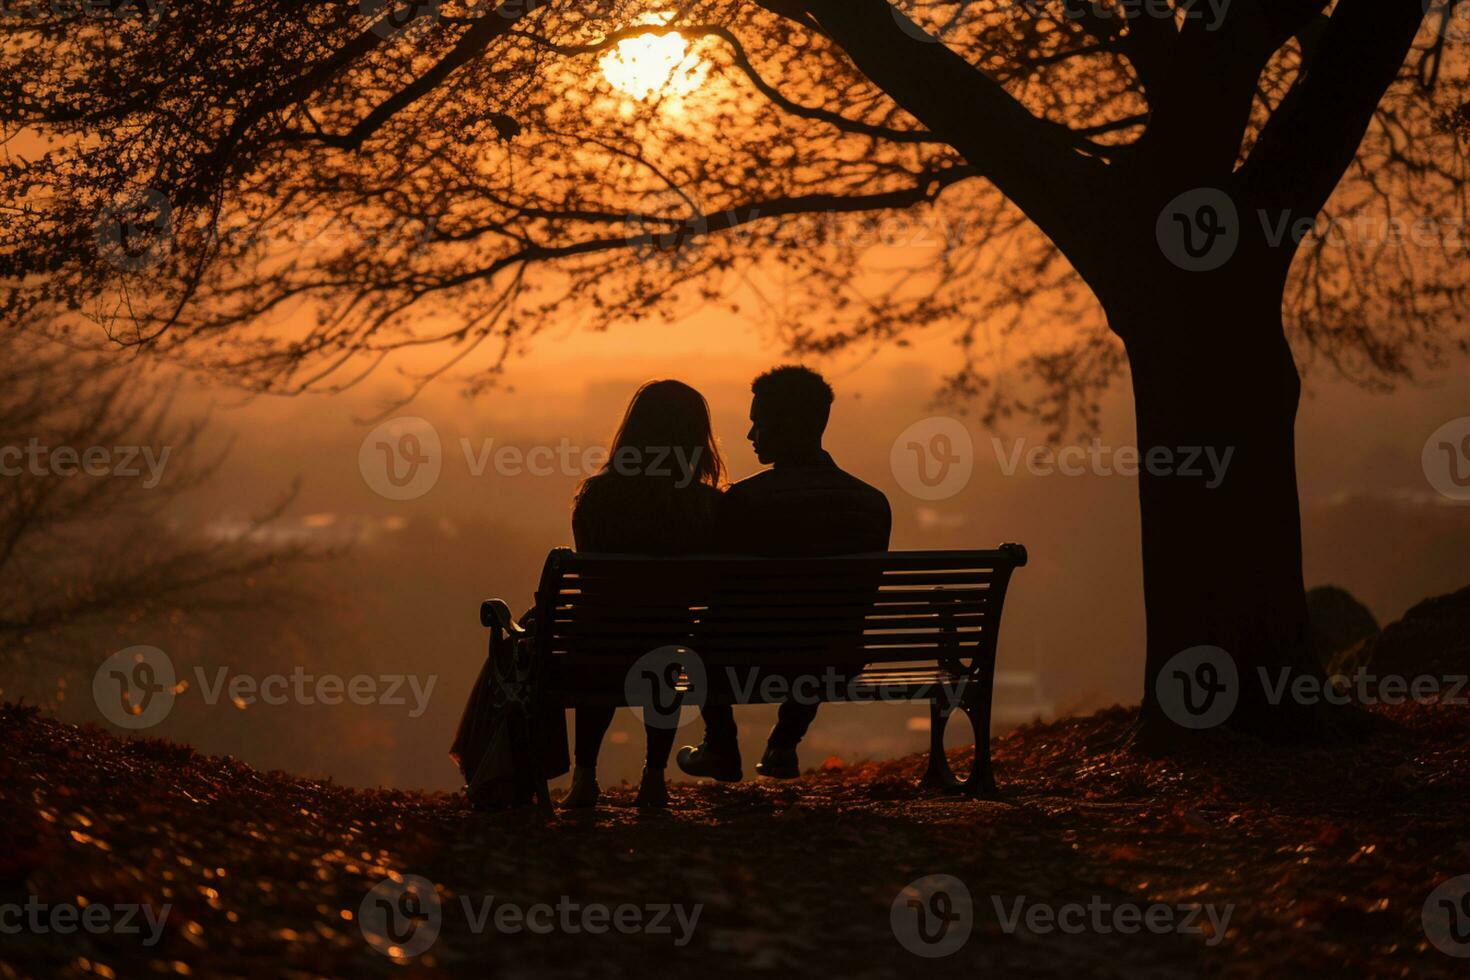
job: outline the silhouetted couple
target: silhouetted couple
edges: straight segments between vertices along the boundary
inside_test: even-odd
[[[831,386],[814,370],[787,365],[760,375],[753,383],[748,437],[760,462],[771,468],[724,488],[725,470],[704,397],[692,387],[674,380],[650,381],[636,392],[615,435],[606,466],[581,484],[574,503],[572,521],[576,550],[669,556],[719,553],[778,557],[812,557],[887,550],[892,515],[884,493],[840,469],[821,445],[834,397]],[[701,745],[682,748],[677,762],[685,773],[733,782],[743,777],[733,707],[721,703],[704,706],[705,737]],[[563,805],[589,808],[598,800],[597,753],[614,714],[613,707],[578,707],[575,713],[574,779]],[[799,776],[797,747],[817,713],[816,701],[784,702],[756,772],[775,779]],[[664,773],[674,740],[674,730],[647,725],[647,754],[637,804],[661,808],[667,801]]]

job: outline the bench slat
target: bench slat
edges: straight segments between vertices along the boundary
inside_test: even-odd
[[[841,591],[819,593],[806,591],[744,597],[723,594],[716,604],[708,594],[686,601],[671,601],[638,596],[618,597],[603,594],[561,593],[556,596],[555,609],[640,609],[673,611],[694,608],[714,608],[739,609],[747,606],[766,607],[797,607],[790,614],[798,617],[804,608],[820,608],[824,611],[832,607],[861,610],[884,607],[917,607],[950,608],[962,603],[990,604],[997,594],[989,589],[948,588],[924,590],[888,590],[860,593]]]
[[[960,614],[936,613],[920,616],[878,617],[855,615],[848,618],[826,617],[802,619],[736,618],[691,621],[689,627],[693,635],[704,636],[755,634],[813,634],[850,632],[856,629],[867,631],[914,629],[970,629],[982,627],[988,617],[978,611]],[[675,630],[670,619],[599,617],[559,617],[553,624],[554,636],[572,637],[611,634],[665,634]]]
[[[930,550],[869,552],[836,556],[792,558],[728,555],[713,555],[662,557],[568,551],[562,557],[563,568],[571,572],[593,567],[628,569],[640,572],[651,566],[719,567],[729,569],[768,569],[774,572],[832,566],[877,569],[984,567],[1011,569],[1018,564],[1015,552],[1002,549],[980,549],[976,550]]]
[[[986,653],[984,646],[963,647],[955,651],[943,651],[933,646],[912,646],[908,647],[861,648],[817,651],[818,659],[829,654],[834,661],[874,664],[913,663],[927,662],[932,665],[941,656],[967,660]],[[728,665],[795,668],[811,665],[814,651],[739,651],[727,657],[712,653],[702,657],[708,669],[722,669]],[[572,653],[553,650],[552,654],[560,669],[575,669],[580,666],[603,669],[624,668],[646,649],[598,654],[587,652]]]
[[[600,569],[595,573],[581,572],[563,577],[563,587],[632,589],[640,585],[665,585],[682,594],[701,588],[716,592],[780,592],[795,583],[816,584],[830,587],[875,588],[883,586],[921,587],[929,585],[979,585],[994,582],[998,574],[993,570],[940,570],[882,574],[866,571],[834,571],[811,570],[782,574],[744,573],[724,571],[718,573],[697,569],[656,568],[645,572],[618,571],[611,569]]]
[[[945,588],[930,586],[911,588],[825,587],[825,583],[804,583],[801,587],[789,586],[776,590],[701,590],[687,589],[662,591],[656,604],[671,607],[689,606],[704,607],[766,603],[789,604],[793,601],[804,600],[821,603],[835,601],[866,603],[874,601],[919,601],[942,602],[948,599],[968,597],[987,598],[995,594],[993,590],[981,586],[962,587],[966,583],[953,583],[955,587]],[[637,592],[620,593],[610,588],[587,592],[558,592],[555,598],[560,602],[575,604],[601,602],[605,604],[638,604],[645,601]]]
[[[706,642],[704,651],[692,645],[701,656],[713,658],[726,651],[753,651],[779,649],[783,646],[805,649],[879,649],[889,647],[929,646],[936,656],[944,650],[978,646],[988,634],[981,631],[945,634],[909,631],[890,634],[864,634],[859,642],[834,636],[824,643],[822,637],[806,643],[804,637],[793,637],[783,645],[779,635],[722,638],[717,641]]]
[[[828,660],[872,663],[894,661],[935,660],[941,657],[968,657],[985,648],[980,634],[970,634],[975,638],[957,642],[938,642],[924,636],[896,636],[889,638],[866,638],[861,644],[850,640],[810,643],[789,640],[782,642],[772,638],[704,646],[696,650],[704,662],[726,662],[759,655],[772,657],[774,662],[794,662],[820,663]],[[552,655],[615,661],[626,666],[655,647],[641,644],[588,643],[554,644]]]

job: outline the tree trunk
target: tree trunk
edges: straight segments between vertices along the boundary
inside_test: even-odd
[[[1178,284],[1146,290],[1150,307],[1112,316],[1130,356],[1136,406],[1147,645],[1143,720],[1146,737],[1173,742],[1185,731],[1225,725],[1275,739],[1296,740],[1319,727],[1320,709],[1280,694],[1280,677],[1322,676],[1310,646],[1302,570],[1301,529],[1295,467],[1294,425],[1301,384],[1281,323],[1281,293],[1269,277],[1211,285],[1210,276],[1183,275]]]

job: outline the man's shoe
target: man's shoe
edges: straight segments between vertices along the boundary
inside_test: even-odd
[[[794,779],[800,776],[799,760],[795,749],[768,745],[761,760],[756,767],[757,773],[763,777],[779,779]]]
[[[668,793],[664,778],[664,769],[651,770],[645,766],[635,802],[638,809],[651,810],[666,809],[668,802]]]
[[[574,768],[570,789],[562,801],[562,808],[595,808],[600,795],[600,790],[596,777],[595,769],[578,766]]]
[[[714,749],[706,742],[698,746],[683,746],[677,756],[677,764],[683,772],[692,776],[712,778],[722,782],[739,782],[743,776],[738,746],[729,751]]]

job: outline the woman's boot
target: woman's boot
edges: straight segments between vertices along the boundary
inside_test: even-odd
[[[591,767],[575,766],[573,770],[571,787],[562,802],[562,808],[591,808],[596,806],[601,791],[596,778],[596,769]]]

